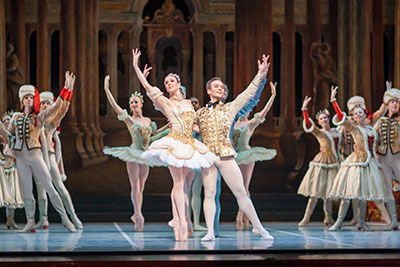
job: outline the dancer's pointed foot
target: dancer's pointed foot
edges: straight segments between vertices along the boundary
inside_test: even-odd
[[[250,228],[250,221],[248,217],[244,214],[243,215],[244,229],[247,230],[251,229]]]
[[[135,225],[135,231],[140,232],[142,232],[144,229],[144,222],[145,222],[144,218],[142,214],[134,214],[131,218],[132,221]]]
[[[207,242],[214,241],[215,239],[215,237],[213,233],[208,233],[202,238],[201,239],[202,242]]]
[[[236,226],[238,231],[243,231],[244,224],[243,221],[243,213],[240,211],[238,211],[236,218]]]
[[[194,225],[193,229],[195,230],[193,231],[207,231],[207,228],[200,225]]]
[[[259,234],[266,240],[274,240],[274,237],[270,235],[268,231],[263,228],[253,228],[253,233],[258,234]]]

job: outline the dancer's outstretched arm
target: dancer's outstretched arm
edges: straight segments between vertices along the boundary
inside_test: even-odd
[[[110,75],[108,75],[105,77],[104,84],[104,89],[106,93],[107,98],[111,106],[117,114],[120,117],[124,112],[122,108],[117,104],[110,90],[109,89],[109,85]],[[126,124],[131,125],[135,124],[134,123],[133,119],[129,116],[124,116],[123,120]]]
[[[271,92],[271,96],[270,98],[263,109],[258,113],[256,113],[254,117],[250,120],[249,127],[250,130],[254,130],[257,126],[264,122],[266,116],[271,108],[273,103],[276,96],[276,85],[277,83],[273,84],[275,83],[270,82]]]
[[[151,100],[153,101],[157,108],[160,108],[161,112],[166,116],[167,116],[172,112],[175,107],[175,106],[169,99],[162,95],[161,91],[156,87],[151,86],[140,69],[138,63],[139,65],[139,60],[141,53],[138,49],[134,49],[132,50],[133,62],[133,67],[135,71],[140,82],[146,91]]]
[[[342,123],[344,127],[351,132],[355,129],[356,129],[356,127],[352,120],[347,119],[347,117],[345,113],[341,110],[336,100],[336,96],[338,88],[337,86],[332,86],[331,89],[331,96],[330,100],[335,110],[336,114],[336,115],[333,119],[333,124],[338,125],[342,125]],[[337,119],[335,118],[337,115]]]

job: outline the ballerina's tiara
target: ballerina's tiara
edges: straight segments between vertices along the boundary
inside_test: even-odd
[[[327,109],[323,109],[323,110],[318,111],[315,116],[315,117],[318,121],[319,116],[323,114],[327,116],[329,117],[327,118],[330,118],[330,114],[328,110]]]
[[[131,94],[131,99],[132,97],[136,97],[140,98],[141,103],[144,103],[143,95],[138,91],[135,91],[135,92]]]
[[[170,73],[166,76],[172,76],[176,78],[179,83],[181,83],[181,80],[179,75],[175,73]]]

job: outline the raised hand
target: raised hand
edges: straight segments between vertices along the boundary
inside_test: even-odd
[[[307,110],[307,107],[312,98],[307,96],[306,96],[303,102],[302,107],[301,109],[303,110]]]
[[[109,91],[109,85],[110,75],[106,75],[104,82],[104,87],[105,91]]]
[[[72,93],[74,89],[75,78],[76,78],[74,74],[72,73],[71,72],[70,79],[69,89]]]
[[[150,72],[152,69],[152,67],[147,67],[147,63],[144,68],[143,73],[144,77],[147,78],[150,73]]]
[[[386,90],[390,90],[392,87],[392,82],[390,81],[386,81]]]
[[[276,95],[276,88],[277,82],[273,83],[274,82],[270,82],[271,93],[272,95]]]
[[[139,59],[141,54],[140,50],[136,48],[137,49],[132,49],[132,54],[133,58],[132,63],[134,67],[139,65]]]
[[[65,81],[64,88],[65,88],[69,89],[70,85],[70,72],[67,70],[65,73]]]
[[[268,71],[270,64],[268,61],[270,56],[268,55],[267,57],[264,53],[262,56],[261,62],[260,60],[257,61],[258,65],[258,68],[259,72],[264,72]]]
[[[336,96],[338,88],[338,86],[334,87],[336,86],[331,86],[331,99],[330,97],[331,102],[337,101],[336,100]]]

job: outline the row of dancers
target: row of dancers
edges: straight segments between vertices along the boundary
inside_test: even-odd
[[[399,181],[400,175],[400,139],[398,132],[400,125],[399,109],[400,97],[400,89],[391,88],[391,83],[387,83],[387,88],[383,98],[383,103],[378,111],[372,114],[367,111],[364,98],[360,96],[351,97],[347,103],[349,116],[341,110],[336,100],[338,87],[331,87],[331,102],[336,113],[332,119],[332,123],[338,128],[330,128],[330,115],[328,110],[318,111],[315,117],[321,128],[317,127],[309,116],[307,107],[312,98],[305,97],[302,108],[304,120],[303,125],[305,132],[313,134],[320,144],[320,151],[311,162],[297,192],[309,198],[303,219],[298,225],[302,227],[307,226],[319,198],[324,201],[323,207],[325,216],[324,221],[325,225],[332,225],[328,230],[335,231],[341,228],[350,204],[350,200],[352,200],[354,218],[348,225],[357,225],[358,231],[370,229],[365,221],[367,205],[366,201],[374,201],[381,213],[384,220],[389,224],[385,230],[398,230],[395,200],[393,194],[393,181]],[[336,222],[332,219],[332,200],[341,200]],[[384,204],[386,202],[387,212]]]
[[[48,195],[51,203],[61,218],[62,223],[71,232],[84,228],[76,213],[69,193],[64,184],[66,178],[62,161],[61,143],[58,134],[58,126],[68,110],[73,92],[75,77],[72,73],[66,72],[65,77],[65,85],[55,102],[52,92],[45,92],[39,93],[33,85],[24,85],[19,88],[19,95],[21,112],[9,112],[3,115],[0,125],[0,139],[2,146],[0,172],[1,191],[0,206],[7,207],[7,228],[19,229],[14,220],[14,209],[24,207],[27,220],[27,224],[18,232],[35,232],[36,227],[47,229],[49,224],[47,219]],[[35,225],[35,218],[36,202],[33,196],[33,180],[35,181],[38,195],[39,222]]]
[[[169,123],[160,129],[148,118],[142,115],[144,97],[137,91],[129,99],[130,114],[116,103],[109,89],[109,75],[105,79],[105,93],[118,118],[126,124],[132,139],[131,147],[104,147],[104,153],[117,157],[126,162],[127,170],[131,185],[131,196],[134,212],[131,218],[137,231],[143,231],[145,221],[141,210],[145,183],[149,173],[149,167],[158,166],[168,167],[173,180],[171,195],[173,219],[168,223],[174,230],[176,241],[184,241],[191,236],[193,230],[203,230],[199,224],[200,188],[204,185],[204,214],[208,232],[201,240],[210,242],[218,235],[219,203],[218,196],[221,176],[236,197],[239,207],[236,222],[238,230],[249,227],[251,222],[254,233],[260,234],[264,239],[274,239],[261,224],[250,198],[249,186],[255,162],[275,158],[276,150],[249,146],[250,138],[257,126],[263,123],[276,95],[275,84],[270,82],[271,97],[263,109],[249,120],[248,115],[257,103],[264,87],[269,66],[268,58],[264,55],[258,63],[258,72],[247,88],[234,101],[224,104],[228,91],[223,81],[216,77],[207,82],[206,89],[211,101],[201,109],[196,98],[186,99],[185,87],[181,83],[179,75],[171,73],[164,78],[164,85],[169,97],[165,97],[160,89],[149,84],[147,79],[152,67],[139,68],[140,51],[135,48],[132,52],[135,73],[155,107],[167,117]],[[360,204],[352,203],[360,215],[357,219],[359,229],[367,229],[365,222],[366,200],[375,200],[378,206],[384,209],[383,200],[387,205],[391,221],[388,229],[397,229],[397,222],[392,187],[392,179],[400,176],[398,170],[394,168],[399,147],[397,132],[399,121],[397,117],[400,97],[399,90],[392,88],[385,93],[383,108],[388,108],[388,117],[368,119],[364,103],[355,103],[349,110],[353,116],[350,120],[340,109],[335,99],[337,88],[332,88],[332,99],[336,114],[332,123],[342,126],[341,133],[329,126],[329,113],[325,110],[318,113],[316,117],[322,129],[316,128],[307,111],[307,105],[311,99],[307,97],[303,104],[304,128],[315,135],[321,146],[321,151],[312,161],[299,189],[299,194],[310,197],[303,220],[298,226],[304,226],[308,223],[318,198],[324,199],[325,223],[334,225],[329,230],[340,229],[351,199],[360,200]],[[22,193],[8,193],[14,196],[14,201],[8,200],[0,204],[8,206],[7,225],[16,227],[12,217],[14,209],[25,205],[27,223],[21,232],[33,232],[35,227],[48,227],[46,192],[67,229],[73,232],[84,227],[75,213],[71,198],[63,183],[64,174],[60,155],[61,144],[57,139],[56,129],[67,111],[72,95],[75,76],[67,72],[64,88],[55,102],[50,92],[43,92],[39,99],[37,90],[31,85],[22,86],[19,91],[22,112],[16,112],[3,117],[0,134],[4,146],[3,155],[7,164],[3,164],[2,179],[13,186],[2,186],[2,192],[7,188],[17,188],[21,185]],[[40,219],[38,225],[34,223],[35,203],[32,193],[32,175],[37,183]],[[334,224],[331,212],[331,199],[342,199],[337,220]],[[194,207],[194,228],[190,220],[188,192],[193,191]],[[340,156],[339,145],[353,143],[345,148],[354,150],[343,162]],[[381,164],[377,161],[374,145],[380,141],[379,151]],[[13,171],[14,180],[8,177],[10,167]],[[367,121],[376,127],[367,126]]]
[[[140,51],[133,50],[133,65],[139,79],[156,108],[168,118],[169,124],[157,130],[155,123],[142,115],[143,97],[139,92],[135,92],[128,100],[132,115],[119,107],[113,98],[109,89],[109,75],[105,79],[105,90],[111,105],[118,115],[118,119],[125,122],[132,137],[131,147],[105,148],[104,152],[126,161],[127,169],[131,184],[131,198],[135,212],[131,218],[137,231],[142,231],[144,226],[144,218],[141,211],[144,185],[148,175],[150,166],[168,166],[174,183],[171,194],[173,218],[168,224],[174,228],[175,239],[183,241],[190,237],[193,229],[188,214],[187,196],[197,171],[202,170],[202,180],[196,179],[197,191],[193,189],[198,199],[202,183],[205,189],[204,211],[207,225],[207,235],[201,240],[206,241],[214,240],[214,218],[217,214],[215,227],[218,232],[219,213],[216,209],[216,190],[221,174],[237,198],[240,209],[238,213],[238,225],[243,224],[243,213],[254,226],[253,231],[266,239],[273,239],[261,224],[249,197],[248,188],[255,161],[272,159],[276,155],[276,151],[263,148],[250,148],[249,140],[256,127],[264,121],[276,95],[275,85],[271,83],[272,95],[265,108],[249,121],[246,116],[256,104],[266,82],[265,78],[269,67],[268,58],[264,55],[258,63],[258,73],[245,91],[232,102],[225,105],[222,101],[227,98],[227,88],[220,78],[214,78],[207,83],[207,92],[210,96],[211,104],[195,111],[191,101],[199,103],[197,99],[187,100],[185,89],[181,84],[179,74],[170,74],[165,77],[164,85],[170,97],[165,98],[159,89],[150,85],[146,79],[151,69],[146,67],[142,73],[138,66]],[[62,161],[57,155],[57,147],[61,148],[60,143],[55,141],[57,138],[56,129],[67,112],[72,95],[75,76],[67,71],[64,88],[55,102],[49,92],[42,92],[39,99],[37,90],[31,85],[23,85],[19,91],[22,112],[15,112],[9,117],[9,121],[3,120],[0,133],[4,146],[9,153],[4,153],[12,158],[15,172],[19,178],[27,220],[27,225],[19,232],[34,232],[36,227],[48,228],[46,192],[67,229],[73,232],[83,227],[74,210],[70,196],[62,181],[63,174]],[[35,201],[32,194],[32,176],[37,183],[40,218],[39,223],[35,225]],[[201,229],[198,220],[200,216],[197,208],[195,223],[195,229]],[[236,140],[235,144],[236,152],[230,140]],[[238,127],[232,127],[239,118]],[[193,137],[197,135],[202,142]]]

